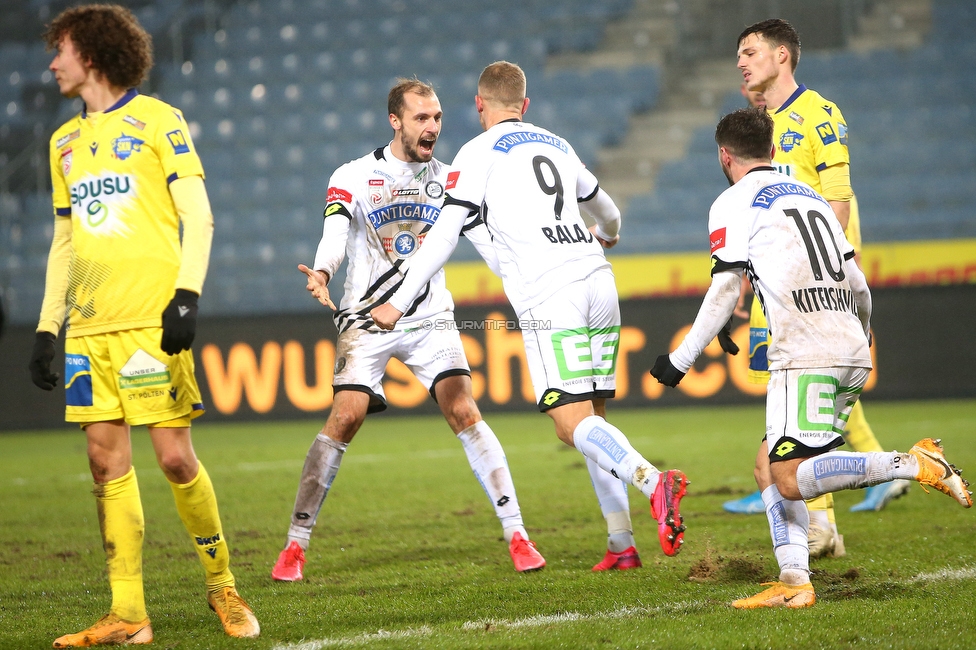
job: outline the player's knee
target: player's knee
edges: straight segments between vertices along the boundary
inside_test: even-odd
[[[792,481],[788,480],[780,479],[776,481],[777,489],[782,497],[789,500],[803,500],[803,497],[800,493],[795,480]]]
[[[334,409],[330,415],[331,425],[331,429],[328,433],[334,432],[341,442],[349,442],[361,426],[365,419],[365,412],[360,412],[354,409],[339,408],[341,409]]]
[[[193,480],[197,474],[198,468],[198,464],[194,455],[187,455],[180,449],[174,448],[162,452],[157,455],[157,460],[160,467],[168,479],[178,484],[186,484]]]
[[[449,424],[455,432],[459,432],[473,425],[477,422],[482,419],[481,415],[476,403],[470,396],[465,395],[461,395],[442,406],[442,411]]]

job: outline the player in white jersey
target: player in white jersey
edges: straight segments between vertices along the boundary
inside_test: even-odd
[[[973,504],[967,484],[945,460],[939,440],[922,439],[908,453],[835,451],[843,442],[842,433],[871,368],[869,348],[871,296],[863,274],[854,261],[854,251],[828,202],[807,184],[776,172],[771,165],[773,121],[763,109],[741,109],[723,117],[715,130],[720,163],[732,186],[713,203],[709,216],[713,279],[693,326],[675,352],[659,356],[651,372],[663,384],[675,387],[731,315],[737,302],[742,274],[747,274],[768,320],[772,336],[768,356],[771,375],[767,392],[766,435],[756,459],[756,477],[763,497],[781,580],[755,596],[734,601],[735,608],[783,607],[798,608],[814,605],[816,598],[810,579],[807,529],[810,519],[804,501],[835,490],[860,488],[897,479],[914,479],[950,495],[967,508]]]
[[[442,270],[427,282],[395,332],[385,332],[375,326],[367,313],[374,304],[386,300],[400,285],[414,255],[441,211],[448,168],[432,156],[441,125],[442,109],[432,87],[415,79],[400,79],[388,95],[389,118],[395,134],[391,143],[340,167],[330,179],[322,236],[312,269],[298,265],[307,278],[307,289],[324,305],[334,308],[338,336],[334,382],[335,399],[328,420],[307,452],[286,543],[271,573],[275,581],[301,581],[311,532],[346,449],[369,413],[386,409],[382,380],[391,356],[405,363],[431,393],[463,447],[473,471],[495,508],[517,572],[540,570],[546,564],[526,532],[504,451],[490,427],[483,420],[471,392],[470,372],[457,329],[453,328],[453,303]],[[346,256],[349,260],[343,298],[336,310],[326,286]],[[480,219],[470,219],[464,232],[485,255],[488,234]]]
[[[488,229],[504,289],[520,320],[536,326],[522,331],[526,354],[539,409],[553,418],[558,438],[584,454],[609,528],[608,553],[594,570],[640,566],[633,540],[625,482],[634,484],[648,498],[659,525],[659,539],[667,556],[679,552],[684,530],[678,504],[686,490],[687,478],[679,470],[659,471],[632,447],[624,434],[605,420],[605,400],[615,394],[615,363],[621,325],[613,274],[602,250],[617,243],[620,213],[565,139],[521,120],[529,102],[525,95],[525,75],[518,66],[501,60],[488,66],[480,76],[476,104],[484,132],[463,146],[452,165],[443,211],[398,291],[383,305],[371,311],[376,324],[391,330],[407,314],[417,295],[448,259],[467,220],[480,215]],[[580,216],[579,202],[597,222],[589,231]]]

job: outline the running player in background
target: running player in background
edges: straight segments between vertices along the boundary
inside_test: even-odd
[[[332,308],[338,333],[333,405],[326,423],[313,442],[305,460],[285,545],[271,573],[279,581],[301,581],[312,530],[345,452],[368,414],[386,409],[382,380],[391,356],[406,364],[435,399],[464,449],[472,470],[495,508],[517,572],[543,569],[545,562],[526,532],[507,461],[498,439],[483,418],[472,396],[470,371],[454,321],[452,297],[446,287],[443,269],[426,282],[421,295],[411,302],[401,326],[391,333],[381,331],[367,315],[371,305],[391,295],[400,285],[431,226],[438,219],[448,178],[448,167],[432,157],[441,126],[442,111],[433,87],[415,79],[400,79],[388,94],[388,113],[394,136],[392,142],[340,167],[330,178],[322,236],[312,268],[298,265],[307,280],[307,289],[325,306]],[[466,221],[464,233],[484,256],[492,254],[484,224],[477,218]],[[346,256],[349,260],[344,293],[338,310],[333,303],[327,285]]]
[[[743,75],[746,92],[761,92],[776,126],[774,141],[776,151],[773,162],[779,171],[809,184],[829,201],[855,250],[859,254],[861,242],[858,212],[850,181],[847,123],[835,104],[795,81],[794,74],[800,55],[800,40],[790,23],[780,19],[769,19],[744,29],[738,40],[738,66]],[[808,504],[811,511],[811,556],[840,556],[844,554],[843,537],[837,532],[832,496],[827,496]],[[753,301],[750,323],[750,380],[758,384],[767,382],[766,357],[769,334],[760,307]],[[882,451],[881,447],[864,417],[859,401],[851,414],[845,439],[856,451]],[[910,485],[908,481],[895,481],[868,489],[864,500],[851,510],[880,510],[892,499],[906,493]],[[735,512],[758,512],[758,495],[754,495],[724,505],[726,509]]]
[[[536,326],[521,331],[539,410],[553,418],[558,438],[584,454],[610,531],[607,555],[593,570],[636,567],[639,559],[635,550],[624,481],[637,487],[651,502],[651,510],[659,524],[659,539],[666,556],[679,553],[685,531],[678,505],[686,491],[687,477],[678,470],[659,471],[633,448],[624,434],[605,419],[605,400],[614,396],[616,352],[619,340],[620,316],[613,273],[603,251],[619,241],[620,212],[565,139],[521,120],[529,104],[524,73],[516,64],[500,61],[487,66],[481,75],[475,102],[484,132],[464,145],[455,158],[446,188],[448,192],[442,212],[398,291],[370,312],[375,323],[385,329],[393,329],[402,318],[407,318],[417,297],[448,260],[469,219],[484,219],[506,293],[520,320]],[[579,204],[597,221],[588,231],[580,215]]]
[[[51,137],[50,154],[55,225],[46,274],[45,293],[30,366],[33,383],[52,391],[60,376],[50,368],[58,334],[66,318],[66,421],[79,423],[85,433],[112,598],[110,612],[86,630],[57,638],[54,648],[115,644],[145,644],[154,639],[143,592],[142,550],[145,525],[131,449],[130,427],[146,424],[160,466],[172,489],[177,509],[205,570],[207,600],[230,637],[256,637],[261,629],[253,613],[237,592],[211,480],[193,450],[189,421],[203,413],[191,348],[195,332],[197,306],[208,264],[214,225],[200,163],[180,110],[136,91],[152,66],[152,40],[129,10],[112,4],[68,8],[52,21],[44,35],[47,46],[58,51],[50,67],[63,95],[84,100],[82,112],[59,128]]]
[[[877,451],[863,452],[835,451],[844,442],[841,433],[871,369],[870,338],[871,297],[863,274],[853,258],[855,254],[828,202],[808,185],[777,172],[772,163],[774,122],[764,110],[739,109],[721,119],[715,133],[721,167],[732,185],[711,206],[708,223],[712,257],[712,281],[691,330],[673,353],[659,356],[651,372],[661,383],[674,388],[724,325],[738,300],[742,274],[747,275],[770,323],[769,380],[766,405],[766,432],[756,459],[756,478],[761,491],[780,574],[779,581],[755,596],[734,601],[735,608],[785,607],[811,607],[817,598],[810,580],[808,540],[809,515],[803,501],[840,489],[855,489],[897,480],[915,480],[955,498],[964,508],[973,506],[967,482],[946,461],[939,440],[923,438],[906,453]]]

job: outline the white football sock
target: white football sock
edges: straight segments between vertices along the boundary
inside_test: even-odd
[[[603,515],[607,523],[608,529],[608,548],[611,552],[619,553],[635,545],[627,495],[627,484],[600,468],[598,464],[590,458],[586,458],[587,468]]]
[[[302,548],[307,550],[312,530],[331,485],[338,471],[344,453],[348,445],[334,440],[320,432],[311,445],[304,464],[288,533],[286,545],[296,540]]]
[[[762,494],[773,543],[774,553],[780,568],[780,581],[793,586],[809,582],[809,552],[807,542],[807,531],[809,524],[809,516],[805,502],[787,500],[783,498],[775,484],[765,489]]]
[[[866,452],[860,453],[840,451],[832,451],[806,460],[800,463],[797,469],[796,477],[798,488],[804,499],[808,499],[839,490],[867,487],[897,479],[914,479],[918,472],[918,460],[912,455],[907,453],[891,452]]]
[[[504,452],[497,438],[485,421],[481,420],[456,434],[461,442],[473,472],[491,502],[502,525],[506,542],[510,542],[515,532],[519,532],[525,540],[530,538],[525,530],[513,482]]]
[[[593,460],[606,472],[637,487],[649,499],[656,488],[660,472],[634,449],[621,431],[601,417],[593,415],[583,419],[574,431],[574,445],[586,457]]]

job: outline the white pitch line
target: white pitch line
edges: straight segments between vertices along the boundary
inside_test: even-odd
[[[710,604],[705,600],[676,602],[656,607],[627,607],[589,614],[566,612],[549,615],[539,615],[511,620],[503,619],[486,619],[465,622],[455,629],[470,632],[489,629],[525,629],[581,621],[622,619],[660,613],[672,613],[704,607]],[[366,645],[376,641],[392,639],[406,639],[426,637],[436,634],[432,628],[424,626],[397,631],[378,630],[374,633],[365,633],[349,637],[331,638],[275,646],[273,650],[318,650],[329,647]],[[935,572],[922,573],[900,582],[909,583],[976,579],[976,567],[966,567],[955,569],[948,567]]]
[[[928,582],[948,580],[963,580],[976,578],[976,567],[965,567],[960,569],[947,568],[934,572],[920,574],[910,579],[911,582]]]
[[[657,607],[627,607],[590,614],[583,614],[576,612],[567,612],[550,615],[539,615],[512,620],[502,619],[488,619],[464,622],[458,629],[471,632],[488,629],[519,629],[539,627],[578,621],[620,619],[648,615],[654,613],[672,613],[704,606],[707,602],[703,600],[670,603]],[[393,632],[381,630],[375,633],[366,633],[350,637],[332,638],[275,646],[273,650],[318,650],[329,647],[365,645],[377,640],[418,638],[434,635],[434,630],[426,626]]]

